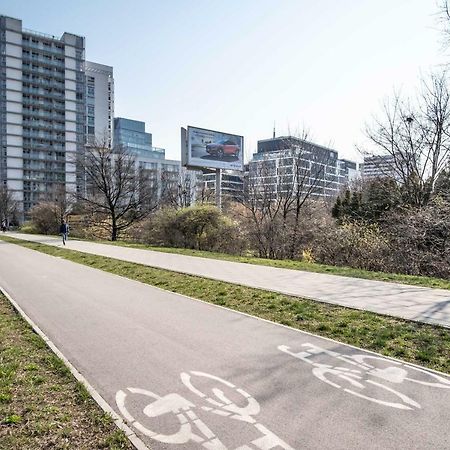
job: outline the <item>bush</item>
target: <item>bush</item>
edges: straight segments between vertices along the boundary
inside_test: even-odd
[[[426,207],[419,209],[410,210],[391,214],[385,218],[384,225],[385,232],[389,237],[391,248],[391,270],[414,275],[424,275],[450,279],[450,203],[437,199]]]
[[[33,234],[38,234],[38,230],[37,232],[35,225],[32,222],[28,221],[29,222],[24,222],[20,227],[20,231],[24,233]]]
[[[338,226],[332,227],[315,237],[314,255],[317,261],[326,264],[341,266],[348,266],[367,270],[384,271],[388,269],[389,265],[389,254],[390,250],[389,241],[378,225],[358,222],[348,222]]]
[[[225,252],[235,254],[240,254],[245,246],[244,242],[240,237],[240,230],[238,224],[220,212],[215,206],[207,205],[200,205],[177,210],[170,208],[161,209],[148,220],[133,230],[133,236],[146,243],[155,245],[188,248],[202,250]]]
[[[31,225],[34,229],[36,233],[45,234],[57,234],[59,231],[60,222],[61,220],[58,206],[53,203],[47,202],[42,202],[35,206],[30,210]]]

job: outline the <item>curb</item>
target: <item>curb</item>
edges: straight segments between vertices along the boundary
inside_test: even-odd
[[[135,449],[140,450],[151,450],[144,443],[102,397],[98,392],[74,366],[70,362],[50,339],[46,335],[39,327],[24,311],[18,304],[9,294],[4,287],[0,286],[0,291],[8,300],[14,308],[21,316],[32,328],[34,332],[40,336],[55,355],[62,360],[65,365],[78,382],[82,383],[94,400],[103,411],[111,416],[116,426],[125,433],[126,436]]]

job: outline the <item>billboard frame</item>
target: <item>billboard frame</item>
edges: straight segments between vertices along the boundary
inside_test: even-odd
[[[182,165],[188,169],[193,170],[206,170],[210,171],[221,170],[230,170],[240,172],[244,172],[244,136],[237,134],[235,134],[193,126],[187,126],[187,128],[181,127],[181,159]],[[230,168],[220,167],[222,168],[208,166],[207,161],[202,165],[195,165],[189,164],[191,157],[189,154],[189,144],[190,130],[194,129],[217,134],[233,136],[240,138],[242,144],[240,150],[241,155],[240,162],[240,168]]]

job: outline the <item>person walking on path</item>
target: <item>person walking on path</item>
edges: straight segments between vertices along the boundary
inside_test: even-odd
[[[66,242],[68,238],[69,230],[69,225],[65,222],[67,221],[62,221],[61,225],[60,226],[60,233],[62,236],[63,245],[66,245]]]
[[[7,224],[6,220],[3,220],[1,223],[1,230],[4,234],[6,232],[7,228]]]

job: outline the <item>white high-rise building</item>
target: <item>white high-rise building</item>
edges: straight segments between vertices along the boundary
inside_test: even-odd
[[[18,202],[20,211],[18,221],[24,220],[32,207],[43,200],[51,200],[76,190],[80,182],[76,169],[76,155],[83,150],[88,136],[101,138],[106,135],[111,140],[113,131],[114,93],[113,71],[111,67],[85,61],[85,37],[67,33],[59,37],[23,28],[21,20],[0,15],[0,185],[6,186]]]
[[[86,61],[85,63],[86,85],[86,126],[87,142],[91,143],[96,140],[102,142],[106,140],[110,145],[113,137],[114,111],[114,87],[113,68],[102,64]]]
[[[0,137],[1,141],[0,182],[8,188],[19,202],[21,211],[20,221],[30,208],[44,198],[51,198],[62,190],[66,192],[76,190],[76,181],[75,153],[83,147],[85,140],[85,79],[83,70],[85,54],[85,38],[69,33],[65,33],[59,37],[24,29],[20,20],[0,15]]]

